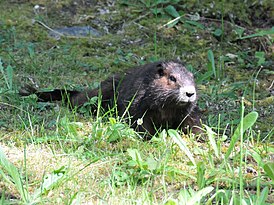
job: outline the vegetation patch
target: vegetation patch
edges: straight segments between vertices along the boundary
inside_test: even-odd
[[[39,0],[20,1],[0,1],[1,12],[0,17],[0,195],[0,203],[5,204],[202,204],[273,204],[274,156],[273,138],[274,106],[273,37],[273,6],[271,1],[255,1],[249,2],[227,1],[179,1],[126,0],[118,1],[47,1]],[[149,141],[144,141],[141,135],[134,130],[114,111],[91,113],[89,107],[93,102],[88,103],[77,111],[71,109],[63,102],[39,102],[36,95],[24,97],[19,96],[19,90],[26,85],[32,85],[40,90],[50,90],[56,88],[74,89],[93,88],[98,87],[100,81],[117,72],[123,72],[131,67],[165,59],[179,59],[186,63],[188,69],[194,73],[198,89],[199,98],[198,102],[202,112],[204,136],[185,135],[178,130],[161,130]],[[85,30],[84,36],[70,32],[53,38],[51,32],[64,32],[61,28],[93,28],[101,35],[92,35]]]

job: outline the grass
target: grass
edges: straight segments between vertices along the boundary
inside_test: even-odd
[[[196,5],[190,1],[182,6],[179,2],[169,1],[165,4],[149,1],[126,1],[108,8],[111,13],[99,15],[97,8],[105,9],[104,3],[94,6],[81,5],[85,1],[79,1],[76,15],[72,12],[74,7],[67,1],[52,2],[44,1],[32,1],[20,4],[1,1],[0,8],[8,8],[0,13],[0,183],[0,204],[274,204],[273,188],[274,174],[273,154],[273,97],[269,92],[273,78],[271,44],[273,40],[272,28],[257,28],[255,21],[252,28],[244,26],[252,21],[248,18],[251,7],[237,3],[235,10],[231,9],[234,5],[224,2],[218,4],[207,13],[202,12],[202,5]],[[137,133],[118,116],[114,109],[106,113],[97,112],[96,116],[91,115],[88,104],[78,112],[72,111],[62,103],[38,103],[35,95],[22,98],[17,95],[21,85],[34,82],[41,88],[73,88],[94,87],[110,73],[122,71],[132,66],[160,59],[170,59],[178,57],[186,62],[188,68],[194,73],[199,91],[199,105],[202,111],[205,134],[203,142],[197,140],[197,136],[185,135],[178,130],[163,130],[150,141],[143,141]],[[40,20],[53,28],[65,25],[91,25],[99,28],[108,27],[111,32],[98,38],[63,38],[59,41],[49,38],[46,29],[37,24],[31,24],[31,18]],[[234,15],[240,20],[239,26],[228,20],[229,11],[235,11]],[[257,12],[267,11],[268,3],[263,1]],[[96,14],[96,18],[86,22],[83,17],[88,14]],[[44,5],[45,9],[33,12],[34,4]],[[207,15],[221,11],[221,16],[215,18]],[[118,22],[127,22],[123,28]]]
[[[261,204],[265,204],[272,182],[266,181],[261,177],[257,177],[257,194],[246,193],[243,188],[244,184],[252,186],[253,177],[244,172],[248,169],[262,169],[269,178],[274,177],[272,167],[267,173],[264,167],[267,163],[271,164],[271,160],[262,161],[262,157],[257,153],[258,145],[253,142],[244,142],[243,138],[245,130],[249,129],[256,121],[257,113],[253,112],[244,117],[236,130],[229,145],[218,138],[211,128],[206,127],[209,139],[208,143],[200,143],[186,136],[182,138],[176,130],[168,130],[168,134],[164,132],[157,138],[153,139],[150,143],[143,142],[136,138],[125,137],[114,144],[108,142],[107,135],[102,135],[100,128],[108,130],[110,125],[105,125],[96,129],[99,138],[90,136],[89,132],[93,132],[90,127],[80,129],[79,123],[71,123],[66,118],[62,127],[65,131],[58,131],[59,136],[55,136],[50,145],[36,142],[30,143],[22,153],[18,148],[2,145],[12,160],[17,160],[21,155],[21,172],[5,156],[1,151],[1,164],[4,169],[2,173],[4,179],[19,192],[20,202],[32,204],[36,202],[49,203],[56,203],[60,200],[75,203],[77,199],[82,203],[86,202],[101,203],[108,201],[112,203],[171,203],[182,204],[209,203],[213,201],[225,204],[238,201],[243,203],[251,200],[255,205],[259,200]],[[266,155],[274,151],[272,147],[266,146],[260,151]],[[45,173],[40,171],[40,167],[52,167]],[[30,176],[41,178],[34,180],[37,182],[29,182]],[[249,158],[254,159],[257,163],[252,163]],[[11,154],[9,150],[17,151]],[[80,188],[81,192],[75,192]],[[193,184],[196,188],[191,188]]]

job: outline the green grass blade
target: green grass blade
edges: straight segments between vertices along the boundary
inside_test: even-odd
[[[200,84],[204,81],[210,79],[210,78],[213,74],[213,72],[214,71],[210,70],[205,73],[197,77],[197,81],[196,79],[197,84]]]
[[[262,191],[259,198],[256,200],[258,200],[256,204],[265,204],[267,197],[268,197],[269,189],[268,187],[265,187]]]
[[[168,133],[173,140],[187,156],[196,168],[196,163],[194,158],[192,154],[186,145],[186,144],[182,138],[178,133],[176,130],[170,129],[169,128]]]
[[[5,199],[5,192],[3,191],[1,195],[0,202],[0,204],[6,204],[4,203]]]
[[[1,169],[0,172],[1,177],[2,176],[4,180],[11,184],[13,184],[13,181],[10,180],[9,176],[5,174]],[[0,160],[0,166],[1,164],[1,158]]]
[[[204,187],[206,183],[206,179],[205,174],[206,169],[204,163],[202,162],[198,162],[197,165],[197,182],[199,189],[205,188]]]
[[[217,145],[215,138],[216,134],[211,128],[206,125],[204,125],[206,129],[206,131],[211,147],[212,147],[217,158],[219,158],[219,153]]]
[[[4,79],[7,86],[8,86],[8,81],[6,76],[4,70],[3,64],[1,58],[0,59],[0,71]]]
[[[11,179],[19,192],[22,198],[25,202],[29,201],[29,195],[27,191],[24,187],[23,184],[22,179],[19,173],[19,172],[15,166],[9,161],[8,160],[5,155],[1,148],[0,149],[0,167],[1,165],[3,170],[4,168],[8,174],[9,174]],[[5,176],[4,179],[6,179],[7,176]],[[10,182],[12,181],[8,180],[6,181]]]
[[[9,64],[7,67],[6,73],[7,71],[7,85],[10,91],[11,89],[12,91],[12,87],[13,75],[13,70],[11,66]]]
[[[214,55],[212,50],[208,50],[208,59],[210,62],[209,67],[210,69],[208,70],[212,70],[213,73],[215,78],[216,78],[216,69],[215,64]]]
[[[270,28],[272,29],[266,30],[262,30],[254,34],[249,35],[238,38],[241,40],[251,38],[257,37],[261,37],[267,35],[273,35],[274,33],[274,27]]]
[[[256,121],[258,117],[258,113],[254,111],[247,114],[243,119],[242,118],[243,122],[242,132],[244,132],[249,128],[253,126],[253,125]],[[231,139],[231,141],[228,149],[225,156],[225,159],[228,159],[236,143],[240,137],[241,135],[241,124],[239,124],[234,133]]]
[[[223,194],[223,198],[224,196],[223,200],[229,201],[228,197],[227,196],[225,191],[223,190],[219,190],[217,191],[211,195],[211,197],[206,201],[205,205],[212,205],[214,200],[219,194]]]

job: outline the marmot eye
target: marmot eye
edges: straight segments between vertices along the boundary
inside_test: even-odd
[[[169,79],[174,82],[176,82],[176,78],[174,76],[170,76]]]
[[[164,71],[161,67],[158,71],[158,73],[160,76],[164,76]]]

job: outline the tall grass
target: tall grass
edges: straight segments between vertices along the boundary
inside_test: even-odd
[[[1,89],[0,87],[0,94],[4,92],[5,91],[11,91],[13,88],[13,69],[10,64],[5,68],[4,69],[3,63],[0,57],[0,73],[2,74],[2,78],[4,78],[4,82],[5,82],[6,89],[2,87]]]

